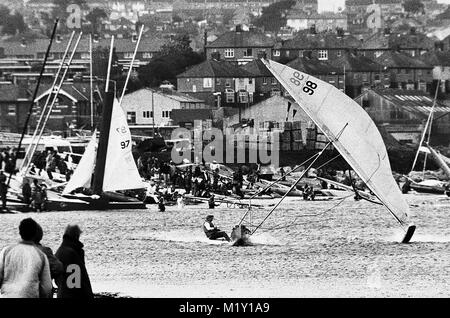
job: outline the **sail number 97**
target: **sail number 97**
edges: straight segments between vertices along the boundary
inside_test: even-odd
[[[127,140],[123,141],[120,143],[121,149],[124,149],[128,147],[130,143],[130,140]]]
[[[306,81],[305,86],[303,86],[303,91],[308,94],[311,95],[315,94],[314,93],[314,91],[317,87],[317,84],[311,81]],[[303,74],[301,74],[298,72],[294,72],[293,75],[294,76],[290,78],[290,81],[297,86],[301,86],[301,82],[304,78]]]

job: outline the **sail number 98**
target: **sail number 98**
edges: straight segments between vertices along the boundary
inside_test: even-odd
[[[127,140],[123,141],[120,143],[121,149],[123,149],[127,148],[130,143],[130,140]]]
[[[311,81],[306,81],[305,86],[303,86],[303,91],[308,94],[311,95],[313,95],[315,89],[317,88],[317,84]],[[294,72],[293,75],[294,76],[290,78],[290,81],[297,86],[301,86],[301,82],[304,78],[303,74],[301,74],[298,72]]]

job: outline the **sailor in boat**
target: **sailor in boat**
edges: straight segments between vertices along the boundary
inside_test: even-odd
[[[221,238],[225,238],[225,240],[229,242],[230,241],[230,237],[223,231],[222,231],[216,227],[213,223],[214,216],[212,215],[208,215],[203,225],[203,229],[207,237],[211,240],[215,240]]]

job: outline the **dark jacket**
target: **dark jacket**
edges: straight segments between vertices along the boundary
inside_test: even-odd
[[[58,288],[57,298],[81,298],[88,299],[93,298],[93,294],[90,281],[85,264],[85,257],[83,247],[84,246],[80,241],[76,241],[69,237],[64,235],[62,244],[58,249],[55,255],[63,264],[64,268],[64,273],[56,281]],[[74,271],[67,273],[67,267],[72,264],[78,265],[80,268],[81,279],[80,277],[81,287],[79,288],[71,288],[67,285],[67,281],[72,282],[73,272]]]

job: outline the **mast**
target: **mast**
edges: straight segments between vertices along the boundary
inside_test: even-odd
[[[38,121],[29,146],[27,150],[20,169],[24,173],[26,173],[26,169],[24,172],[24,167],[28,168],[29,162],[31,162],[32,157],[37,147],[34,145],[38,130],[39,130],[43,119],[45,115],[46,110],[52,94],[49,94],[43,107]],[[67,46],[63,55],[61,62],[55,75],[55,77],[51,87],[51,93],[57,84],[58,79],[71,45],[74,37],[75,31],[73,31],[70,38]],[[32,99],[32,103],[36,102]]]
[[[94,194],[101,195],[103,191],[103,182],[105,169],[107,149],[108,145],[110,127],[111,123],[112,112],[114,100],[114,92],[109,92],[109,84],[112,61],[113,52],[114,44],[114,35],[111,39],[111,44],[108,65],[106,82],[105,91],[105,98],[104,103],[102,109],[102,114],[99,139],[98,146],[95,169],[94,168],[93,189]]]
[[[22,145],[23,140],[28,128],[28,124],[32,113],[34,104],[34,100],[36,99],[37,95],[40,85],[41,79],[43,75],[51,48],[56,32],[57,27],[59,20],[60,19],[56,19],[52,32],[50,39],[50,41],[46,51],[43,63],[33,95],[30,105],[27,117],[26,118],[19,143],[18,145],[17,152],[19,152]],[[7,184],[7,188],[9,187],[12,175],[11,173],[8,178]]]
[[[128,82],[131,75],[132,70],[135,59],[140,41],[141,39],[144,27],[142,24],[139,35],[134,52],[130,65],[127,76],[122,92],[121,96],[119,100],[119,105],[121,105],[123,98],[124,97]]]
[[[93,94],[93,64],[92,57],[93,59],[92,52],[92,34],[90,34],[89,41],[90,62],[90,98],[91,122],[90,120],[91,126],[91,130],[94,131],[94,113]]]
[[[425,126],[424,131],[421,138],[418,149],[415,156],[412,167],[411,166],[411,171],[413,171],[417,161],[420,150],[420,146],[421,147],[423,143],[429,126],[432,120],[434,109],[436,104],[437,96],[439,85],[438,85],[435,92],[435,95],[432,107],[430,111],[430,113],[427,119]],[[428,134],[428,143],[430,139],[430,137]],[[429,134],[431,133],[431,127],[430,130]]]
[[[82,36],[82,32],[80,32],[79,36],[74,46],[73,50],[69,59],[67,63],[67,65],[61,78],[59,83],[56,88],[56,92],[51,91],[49,95],[50,96],[54,95],[53,96],[53,98],[52,102],[48,108],[48,110],[40,132],[37,138],[37,141],[34,147],[32,154],[36,151],[37,147],[42,136],[43,135],[45,126],[51,114],[52,110],[53,107],[58,97],[61,88],[64,82],[65,77],[69,69],[77,48]],[[30,159],[27,164],[25,170],[25,174],[28,169],[31,163],[32,156],[30,156]]]

